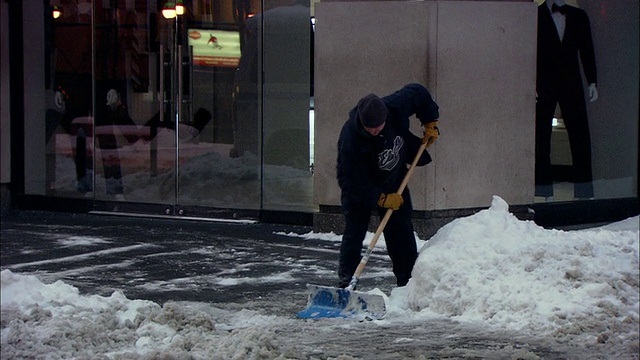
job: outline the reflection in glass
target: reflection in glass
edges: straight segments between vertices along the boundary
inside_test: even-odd
[[[70,5],[64,8],[56,6],[59,17],[45,16],[45,49],[47,109],[45,113],[46,169],[46,193],[50,195],[72,197],[92,196],[94,183],[93,176],[93,135],[92,54],[92,38],[90,8],[80,8]]]
[[[182,110],[181,125],[187,126],[191,135],[189,140],[179,144],[178,192],[177,203],[181,205],[194,205],[223,208],[259,209],[261,183],[259,151],[257,147],[234,152],[234,144],[258,137],[257,117],[257,92],[245,93],[241,103],[234,96],[234,83],[237,70],[240,63],[242,42],[240,29],[246,20],[249,4],[245,0],[226,3],[207,4],[195,1],[192,8],[185,14],[186,20],[180,27],[180,42],[187,45],[182,56],[184,66],[179,71],[183,71],[183,80],[180,84],[183,94],[181,102]],[[238,130],[237,121],[239,117],[252,118],[251,127]]]
[[[308,0],[262,11],[260,3],[248,0],[228,2],[186,2],[184,15],[168,19],[161,16],[165,2],[158,2],[153,9],[143,0],[122,2],[62,2],[60,18],[48,20],[47,37],[48,91],[51,101],[45,116],[47,127],[47,180],[49,194],[103,200],[246,209],[312,209],[313,121],[311,66],[312,33]]]
[[[263,126],[262,133],[264,188],[263,208],[267,209],[282,210],[312,210],[313,198],[312,193],[313,183],[310,144],[312,84],[311,67],[311,54],[313,34],[311,23],[310,5],[308,0],[296,0],[287,5],[267,9],[249,20],[247,26],[250,34],[257,34],[257,42],[262,44],[263,82]],[[248,46],[256,40],[249,37],[247,41]]]

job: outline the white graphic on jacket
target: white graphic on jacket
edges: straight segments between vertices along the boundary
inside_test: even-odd
[[[400,151],[404,143],[404,141],[400,136],[396,136],[393,143],[394,144],[393,149],[386,149],[378,155],[378,166],[380,170],[391,171],[398,163],[400,159]]]

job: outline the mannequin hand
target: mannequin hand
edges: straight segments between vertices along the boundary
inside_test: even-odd
[[[423,144],[427,143],[427,147],[432,145],[437,139],[440,133],[439,130],[438,125],[438,121],[435,121],[424,124],[424,129],[425,127],[424,134],[422,140]]]
[[[592,102],[596,101],[598,98],[598,94],[595,82],[591,84],[590,83],[588,88],[589,92],[589,101]]]
[[[377,204],[381,207],[394,210],[398,210],[403,203],[403,199],[401,195],[397,193],[393,193],[385,194],[381,194]]]
[[[107,101],[106,103],[107,105],[112,107],[118,104],[118,100],[119,100],[117,91],[114,89],[110,89],[108,92],[106,97]]]
[[[55,105],[58,109],[59,110],[64,112],[66,107],[64,96],[61,91],[56,91],[54,95],[54,103]]]

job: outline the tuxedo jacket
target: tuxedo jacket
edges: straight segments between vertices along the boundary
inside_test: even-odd
[[[538,8],[537,69],[537,92],[539,96],[555,96],[559,95],[584,97],[584,92],[578,59],[581,59],[588,84],[597,83],[597,76],[594,49],[589,19],[585,11],[576,7],[568,6],[565,14],[566,24],[563,40],[561,41],[549,8],[546,3],[542,3]]]

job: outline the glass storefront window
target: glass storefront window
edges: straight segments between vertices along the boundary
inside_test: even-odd
[[[538,0],[538,39],[536,151],[536,202],[548,202],[635,197],[638,193],[638,138],[634,134],[638,134],[638,37],[637,32],[626,29],[638,29],[638,19],[629,15],[632,7],[638,8],[637,3],[596,1],[566,1],[572,12],[552,11],[550,1]]]
[[[45,93],[47,98],[45,114],[46,170],[46,194],[65,197],[93,196],[93,135],[94,131],[93,120],[93,100],[92,9],[90,3],[83,3],[82,6],[67,7],[60,5],[55,7],[59,12],[55,19],[52,12],[47,11],[45,17]],[[47,4],[49,10],[53,10],[55,4]]]
[[[309,1],[263,10],[259,1],[185,1],[185,14],[165,19],[162,11],[166,4],[159,1],[154,8],[147,1],[100,2],[52,0],[46,4],[61,11],[59,18],[47,18],[47,37],[48,89],[51,102],[46,111],[47,127],[47,194],[55,196],[173,205],[249,209],[313,210],[310,137],[311,71],[311,38]]]
[[[263,82],[263,141],[264,207],[268,209],[287,210],[312,210],[311,205],[313,201],[312,164],[310,148],[310,130],[313,125],[310,118],[312,92],[311,75],[311,41],[313,37],[309,4],[309,0],[298,0],[285,5],[269,8],[251,19],[252,27],[262,26],[262,60],[264,77]]]

